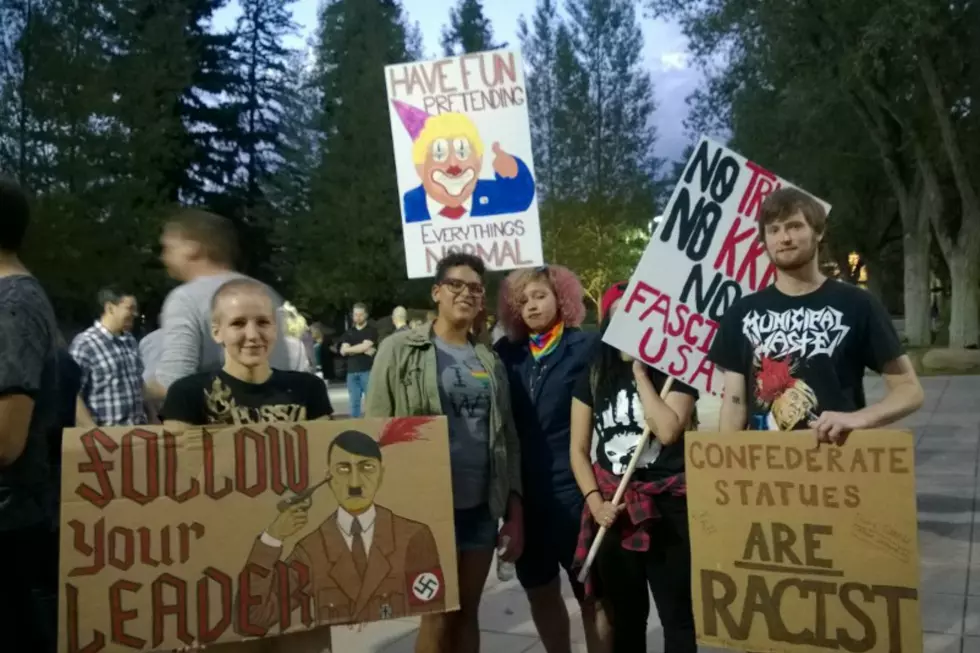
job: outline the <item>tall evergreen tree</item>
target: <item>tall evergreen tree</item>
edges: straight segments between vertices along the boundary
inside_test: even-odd
[[[312,217],[302,225],[294,250],[301,267],[296,270],[298,301],[314,312],[345,309],[357,299],[378,304],[392,301],[398,294],[404,278],[404,255],[400,233],[400,212],[383,66],[407,60],[405,19],[397,0],[330,0],[323,5],[317,50],[317,77],[324,102],[323,121],[323,157],[313,179]]]
[[[589,159],[586,169],[586,186],[590,199],[619,206],[638,224],[647,223],[653,214],[653,200],[658,163],[653,154],[656,136],[652,120],[655,104],[651,79],[642,64],[643,41],[632,0],[569,0],[567,5],[573,42],[581,65],[588,79],[588,100],[587,117],[591,124],[583,139],[587,143]]]
[[[248,270],[259,277],[268,277],[272,272],[271,232],[276,216],[263,194],[263,184],[282,161],[278,147],[285,100],[285,82],[291,55],[283,40],[295,30],[288,7],[294,0],[240,0],[242,14],[237,24],[233,57],[238,83],[235,96],[229,103],[239,122],[235,141],[234,170],[224,189],[222,200],[223,212],[237,218],[241,227]]]
[[[556,83],[556,38],[560,21],[555,0],[539,0],[530,24],[523,15],[519,20],[518,34],[522,49],[528,93],[528,108],[535,168],[537,175],[537,191],[539,199],[548,197],[554,186],[554,122],[559,92]]]
[[[503,47],[507,44],[494,44],[492,25],[484,13],[482,0],[459,0],[458,5],[450,10],[450,25],[443,27],[441,42],[445,56],[453,56],[458,54],[484,51]]]

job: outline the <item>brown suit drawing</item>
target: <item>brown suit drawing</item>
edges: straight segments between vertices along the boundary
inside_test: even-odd
[[[309,571],[309,582],[301,589],[314,598],[313,614],[319,625],[366,622],[445,610],[445,585],[435,540],[428,526],[399,516],[379,505],[375,505],[376,513],[373,536],[363,580],[357,573],[353,557],[338,525],[336,512],[326,519],[319,528],[299,541],[286,561],[287,566],[294,561],[306,566]],[[279,581],[275,568],[283,549],[267,545],[257,538],[247,562],[267,571],[265,575],[251,573],[251,593],[254,600],[262,599],[258,604],[249,607],[250,623],[269,629],[279,622]],[[289,586],[294,592],[299,584],[298,574],[290,570]],[[433,589],[432,575],[438,580],[438,590]],[[298,607],[298,602],[294,600],[291,609]],[[412,591],[417,580],[420,584]]]

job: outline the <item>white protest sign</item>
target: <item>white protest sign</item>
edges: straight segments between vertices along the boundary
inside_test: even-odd
[[[757,221],[763,200],[774,190],[792,184],[707,137],[702,137],[676,186],[669,203],[643,255],[605,335],[603,341],[706,394],[719,395],[722,389],[722,373],[706,358],[722,315],[741,297],[772,284],[776,274],[759,237]],[[818,199],[829,214],[830,205]]]
[[[451,252],[466,252],[479,256],[492,271],[540,265],[543,261],[523,66],[519,52],[498,50],[443,59],[386,66],[385,74],[402,218],[408,278],[433,277],[439,260]]]

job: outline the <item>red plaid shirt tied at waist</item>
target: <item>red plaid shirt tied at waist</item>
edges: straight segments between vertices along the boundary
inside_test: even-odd
[[[661,480],[648,482],[638,481],[631,481],[627,486],[622,498],[628,520],[624,521],[621,516],[617,522],[620,526],[621,543],[624,549],[640,552],[647,551],[650,547],[649,525],[652,521],[662,518],[653,497],[663,494],[680,497],[686,495],[686,484],[684,472]],[[581,569],[599,529],[586,503],[582,515],[579,537],[572,569]],[[611,501],[615,494],[622,478],[594,464],[593,469],[600,494],[605,501]],[[593,575],[591,571],[586,582],[586,596],[593,596]]]

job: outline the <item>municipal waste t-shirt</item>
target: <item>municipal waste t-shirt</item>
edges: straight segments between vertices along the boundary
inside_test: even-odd
[[[809,423],[825,410],[851,412],[866,407],[863,379],[866,367],[878,372],[888,363],[900,357],[904,352],[895,328],[885,308],[870,292],[844,282],[828,279],[817,290],[802,296],[784,295],[774,285],[742,299],[725,313],[709,353],[709,359],[722,369],[742,374],[746,380],[748,427],[753,430],[796,430],[809,428]]]

